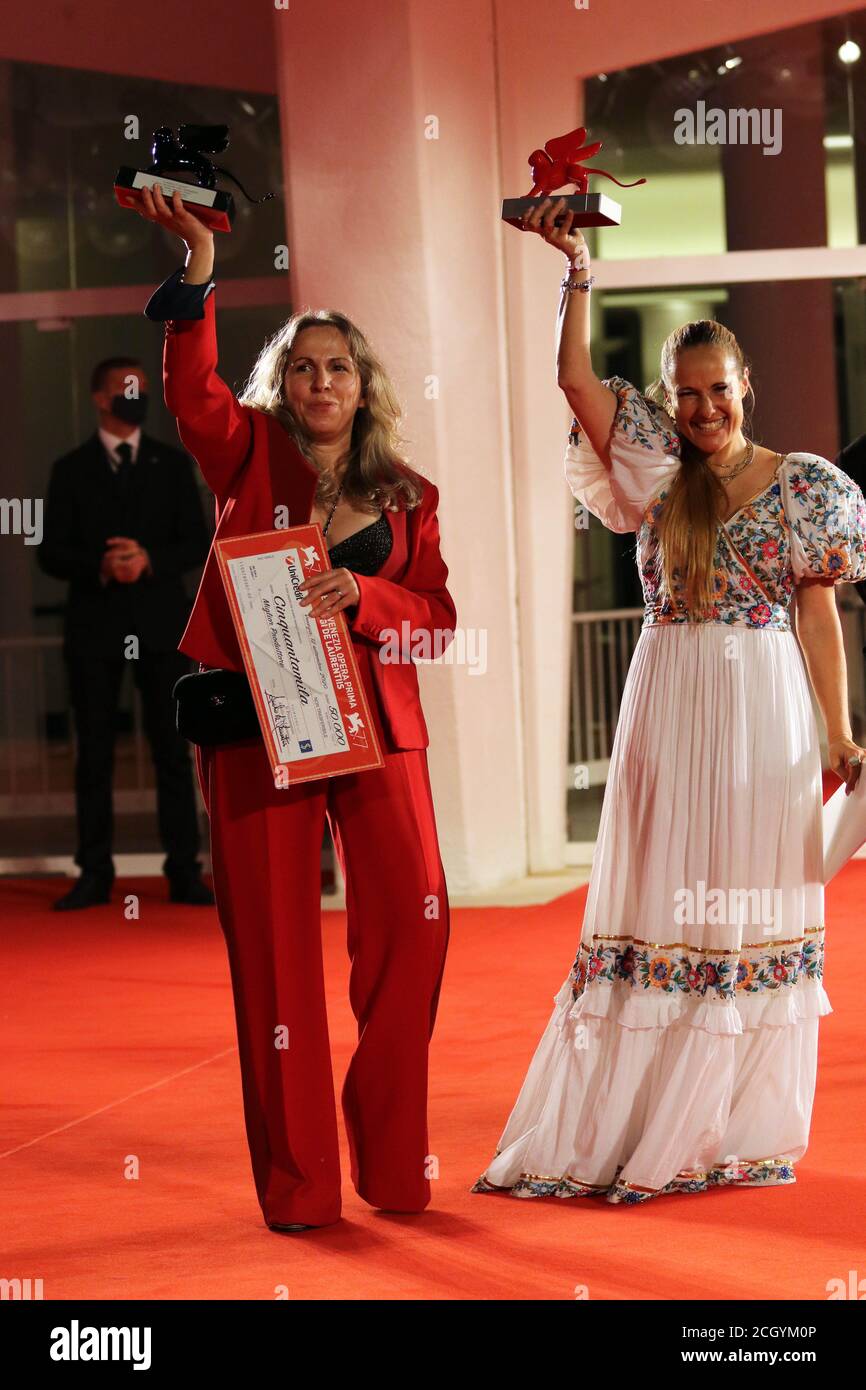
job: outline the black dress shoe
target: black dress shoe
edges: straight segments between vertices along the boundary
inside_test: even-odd
[[[170,887],[169,898],[171,902],[203,906],[215,906],[215,900],[214,895],[204,882],[199,875],[184,877],[176,876],[169,879]]]
[[[52,906],[54,911],[65,911],[83,909],[91,906],[110,902],[113,879],[95,873],[83,872],[71,890],[54,902]]]

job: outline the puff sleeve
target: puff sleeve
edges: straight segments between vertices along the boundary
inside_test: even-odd
[[[572,494],[610,530],[621,533],[639,530],[647,505],[676,473],[680,465],[680,444],[673,420],[661,407],[642,394],[635,386],[619,376],[611,376],[601,383],[615,391],[618,401],[610,437],[611,468],[607,469],[586,437],[582,437],[577,420],[573,418],[565,460],[565,476]]]
[[[796,581],[806,577],[829,578],[838,584],[866,580],[866,501],[859,486],[836,465],[817,455],[800,453],[788,456],[781,472],[783,498],[791,535],[791,564]]]

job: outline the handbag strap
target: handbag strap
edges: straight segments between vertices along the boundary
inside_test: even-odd
[[[779,477],[783,524],[790,533],[791,530],[790,513],[790,482],[785,465],[789,455],[785,455],[777,472]]]

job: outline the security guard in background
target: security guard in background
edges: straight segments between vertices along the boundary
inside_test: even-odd
[[[112,790],[116,717],[124,671],[131,667],[142,701],[144,726],[155,766],[159,829],[172,901],[211,906],[214,898],[201,877],[200,840],[189,746],[176,731],[172,687],[191,665],[177,649],[191,606],[182,575],[204,563],[210,541],[191,463],[186,454],[142,432],[147,405],[147,380],[140,361],[116,356],[98,363],[91,376],[91,393],[98,416],[98,429],[81,445],[54,463],[49,484],[39,562],[44,572],[69,583],[63,647],[76,730],[75,780],[80,878],[54,905],[56,910],[78,909],[109,901],[114,877],[112,854],[113,811]]]

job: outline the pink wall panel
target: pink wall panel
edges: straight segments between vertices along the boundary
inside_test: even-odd
[[[0,58],[151,78],[252,91],[275,91],[274,14],[272,0],[152,0],[139,5],[108,0],[50,0],[47,5],[22,3],[18,0],[2,0],[0,7]]]
[[[695,0],[587,0],[587,9],[579,8],[580,0],[495,0],[500,45],[510,44],[512,55],[519,56],[524,69],[542,76],[545,59],[566,42],[574,74],[580,77],[640,64],[713,45],[785,28],[857,9],[857,3],[842,4],[835,0]]]

